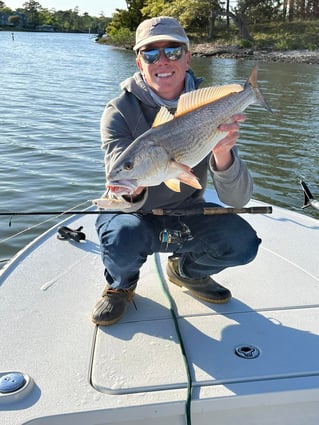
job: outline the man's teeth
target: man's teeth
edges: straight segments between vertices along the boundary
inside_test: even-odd
[[[164,78],[169,77],[173,75],[173,73],[158,73],[157,76],[161,78]]]

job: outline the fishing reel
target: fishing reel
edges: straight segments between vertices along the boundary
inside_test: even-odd
[[[62,226],[58,228],[58,231],[57,238],[63,240],[69,240],[71,239],[77,242],[79,242],[86,239],[86,235],[82,232],[80,231],[84,228],[81,226],[77,229],[76,230],[69,228],[66,226]]]
[[[193,237],[189,228],[185,223],[182,223],[182,226],[180,230],[173,229],[169,229],[165,228],[160,232],[159,237],[161,243],[165,243],[166,245],[171,244],[182,244],[187,241],[189,241],[193,239]]]

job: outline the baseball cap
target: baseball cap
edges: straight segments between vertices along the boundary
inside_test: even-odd
[[[144,20],[137,28],[136,33],[136,45],[132,48],[136,51],[138,50],[143,46],[158,41],[172,41],[181,43],[187,45],[187,48],[189,48],[189,40],[183,28],[180,24],[175,18],[165,16],[161,16]]]

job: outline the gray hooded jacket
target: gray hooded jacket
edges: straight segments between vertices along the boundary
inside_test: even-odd
[[[128,208],[123,211],[131,212],[141,208],[146,211],[158,208],[175,209],[188,208],[203,201],[204,191],[207,185],[208,170],[211,175],[218,195],[221,201],[228,205],[236,207],[241,207],[249,201],[252,194],[253,185],[251,177],[244,162],[238,157],[238,151],[235,146],[232,151],[233,157],[233,164],[225,171],[214,171],[213,159],[211,153],[192,170],[199,180],[203,189],[199,190],[181,183],[181,192],[173,192],[163,183],[157,186],[147,188],[139,198]],[[107,173],[110,168],[115,157],[121,152],[139,136],[150,128],[160,107],[154,100],[140,73],[138,72],[121,84],[122,92],[120,96],[110,101],[106,106],[101,119],[101,135],[102,147],[105,151],[105,167]],[[196,89],[202,80],[196,78],[191,71],[187,71],[194,80]]]

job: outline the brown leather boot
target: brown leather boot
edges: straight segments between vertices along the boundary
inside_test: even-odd
[[[167,267],[167,274],[170,281],[178,286],[187,288],[194,296],[202,300],[212,303],[218,303],[220,304],[228,302],[232,296],[230,291],[226,288],[214,281],[210,276],[198,279],[187,278],[180,275],[180,264],[179,266],[180,258],[178,257],[169,257]]]
[[[111,325],[119,321],[123,317],[129,302],[133,300],[135,293],[136,284],[132,286],[128,289],[112,289],[108,284],[103,292],[101,297],[96,304],[92,312],[92,320],[95,324],[104,326]]]

